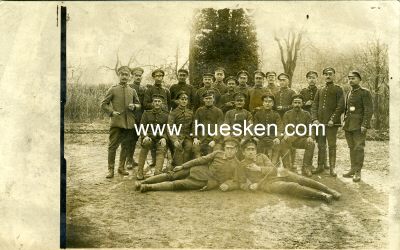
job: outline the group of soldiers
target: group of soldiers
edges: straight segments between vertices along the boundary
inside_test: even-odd
[[[225,191],[234,187],[246,187],[251,190],[258,189],[280,192],[276,190],[300,190],[307,196],[318,197],[329,200],[341,196],[336,192],[307,177],[328,169],[331,176],[336,177],[336,144],[338,128],[342,125],[342,114],[344,113],[344,130],[350,151],[351,169],[342,177],[350,177],[356,182],[360,181],[364,158],[366,131],[370,126],[372,111],[372,100],[370,92],[360,86],[361,74],[357,71],[348,72],[348,80],[352,90],[346,95],[341,87],[335,84],[335,68],[325,68],[322,73],[325,85],[318,89],[316,85],[318,81],[318,73],[310,70],[306,75],[308,86],[297,93],[289,87],[289,75],[282,73],[254,71],[254,85],[249,82],[250,74],[244,70],[239,71],[236,76],[225,77],[225,69],[218,67],[213,73],[203,73],[202,87],[187,83],[189,72],[185,69],[180,69],[177,73],[178,83],[174,84],[168,89],[163,86],[164,70],[158,69],[151,73],[154,83],[146,86],[140,85],[144,69],[122,66],[117,70],[120,82],[109,89],[100,107],[111,117],[108,153],[108,178],[113,178],[116,150],[121,145],[120,159],[118,173],[122,175],[129,175],[125,168],[130,169],[138,165],[136,178],[139,182],[144,179],[144,167],[149,150],[155,167],[154,176],[137,183],[140,191],[157,190],[190,189],[209,188],[218,184],[221,190]],[[215,124],[243,125],[244,122],[255,124],[276,124],[278,129],[262,136],[252,136],[224,137],[214,131],[204,131],[199,135],[193,133],[194,121],[202,125]],[[324,124],[326,133],[307,133],[303,136],[283,134],[284,128],[288,124]],[[163,133],[139,135],[133,127],[141,125],[181,125],[180,134]],[[301,171],[302,176],[295,174],[294,161],[295,152],[298,148],[305,149]],[[172,164],[166,173],[162,172],[167,150],[171,150]],[[318,148],[318,160],[316,169],[312,163],[316,141]],[[132,159],[138,141],[141,146],[137,163]],[[172,181],[169,186],[155,188],[150,186],[166,180]],[[279,182],[283,181],[298,184],[301,188],[287,188]],[[202,171],[191,166],[206,165],[207,171]],[[325,193],[311,195],[308,187],[314,188],[313,192],[325,191]],[[248,163],[245,168],[240,168],[239,160]],[[228,157],[233,152],[234,158]],[[268,185],[261,184],[267,181]]]

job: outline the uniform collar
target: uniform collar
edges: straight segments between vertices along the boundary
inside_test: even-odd
[[[310,86],[308,86],[308,89],[313,90],[318,88],[314,85]]]
[[[179,85],[186,85],[186,82],[178,82]]]
[[[355,88],[351,87],[351,92],[354,92],[360,89],[361,89],[360,85],[357,85]]]
[[[127,83],[125,83],[125,84],[120,82],[119,85],[124,88],[127,87]]]
[[[161,113],[162,109],[163,108],[158,109],[160,110],[152,109],[152,113],[157,114]]]

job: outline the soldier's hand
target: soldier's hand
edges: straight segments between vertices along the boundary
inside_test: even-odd
[[[165,138],[162,138],[162,140],[161,138],[159,142],[162,147],[165,147],[166,146],[166,142]]]
[[[254,183],[250,185],[249,188],[251,191],[256,191],[258,188],[258,183]]]
[[[175,172],[179,171],[183,169],[183,166],[175,166],[173,169],[174,173]]]
[[[177,148],[181,148],[181,143],[179,141],[175,141],[174,143],[174,147]]]
[[[282,139],[282,140],[287,141],[289,137],[289,136],[285,134]]]
[[[334,126],[334,122],[331,120],[329,120],[328,123],[328,127],[333,127]]]
[[[259,139],[257,137],[253,137],[253,140],[257,142],[259,142]]]
[[[283,107],[281,106],[277,106],[277,110],[282,110]]]
[[[279,145],[280,143],[280,142],[279,138],[275,138],[273,141],[274,146],[275,145]]]
[[[313,143],[314,140],[310,137],[309,136],[306,140],[307,143],[309,144]]]
[[[314,119],[313,124],[317,124],[317,125],[321,123],[317,120],[315,120]]]
[[[206,186],[202,187],[199,191],[206,191],[208,188],[207,184]]]
[[[312,105],[313,101],[312,100],[308,100],[305,104],[306,105]]]
[[[144,136],[143,143],[147,143],[151,142],[151,138],[147,136],[145,138]]]
[[[227,184],[223,183],[224,184],[221,184],[219,188],[220,188],[220,190],[224,192],[227,191],[228,191],[229,187]]]
[[[367,128],[362,126],[361,129],[361,133],[363,133],[363,134],[367,132]]]
[[[261,167],[257,165],[254,163],[253,163],[247,166],[247,168],[248,170],[256,172],[261,172]]]
[[[128,106],[129,109],[133,111],[135,110],[136,106],[136,105],[132,103],[131,102]]]
[[[208,144],[212,149],[214,147],[216,143],[215,142],[214,140],[208,143],[210,144]]]
[[[195,145],[199,145],[200,144],[200,140],[196,138],[193,140],[193,144]]]
[[[112,116],[116,116],[120,115],[120,112],[116,111],[113,111],[112,114]]]

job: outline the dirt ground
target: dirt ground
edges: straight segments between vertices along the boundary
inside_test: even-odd
[[[195,191],[142,193],[134,191],[135,170],[131,171],[129,177],[116,176],[110,180],[105,178],[107,171],[107,134],[65,134],[65,155],[67,162],[67,246],[84,248],[111,247],[144,248],[353,248],[368,249],[387,248],[388,215],[388,172],[389,150],[388,141],[367,141],[366,156],[362,179],[361,183],[353,183],[351,179],[345,179],[340,176],[349,167],[349,157],[346,142],[342,138],[338,142],[338,178],[333,178],[323,174],[314,178],[341,192],[342,199],[328,205],[323,202],[263,193],[250,193],[239,191],[224,193],[217,191],[201,192]],[[299,160],[302,150],[297,150]]]

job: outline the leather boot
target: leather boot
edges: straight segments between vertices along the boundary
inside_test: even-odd
[[[318,160],[317,158],[318,163],[317,168],[312,170],[312,173],[315,174],[322,173],[324,171],[324,167],[326,162],[326,150],[327,149],[318,147]]]
[[[165,153],[164,148],[159,148],[161,149],[157,149],[156,155],[156,159],[155,170],[154,175],[158,175],[162,173],[162,170],[164,161]]]
[[[113,178],[114,176],[114,166],[109,166],[108,169],[108,173],[106,177],[107,178]]]
[[[140,192],[157,191],[173,191],[173,188],[174,186],[172,182],[161,182],[163,183],[149,184],[141,184],[140,188]]]
[[[360,171],[356,171],[354,174],[353,178],[353,182],[359,182],[361,179],[361,172]]]
[[[139,191],[142,184],[141,181],[136,181],[135,184],[135,191]]]
[[[337,175],[336,170],[335,172],[336,156],[336,148],[329,148],[329,162],[330,174],[332,177],[336,177]]]
[[[152,176],[148,178],[141,182],[143,184],[150,184],[159,183],[167,181],[169,181],[169,175],[167,173],[163,173],[161,174]]]
[[[335,200],[339,200],[341,197],[341,193],[338,192],[338,191],[331,189],[328,190],[329,194],[331,194]]]
[[[325,201],[327,203],[331,203],[333,199],[333,197],[331,194],[327,194],[323,192],[315,190],[315,189],[304,186],[301,186],[301,188],[297,190],[298,195],[305,197],[308,197],[316,199]]]
[[[354,167],[354,150],[350,149],[350,155],[351,169],[346,173],[342,175],[345,178],[352,178],[355,172]]]
[[[119,175],[120,174],[125,176],[130,174],[125,170],[125,165],[127,153],[126,149],[122,148],[121,148],[119,164],[118,171]]]
[[[312,176],[311,168],[306,166],[302,166],[301,173],[303,176],[310,177]]]

